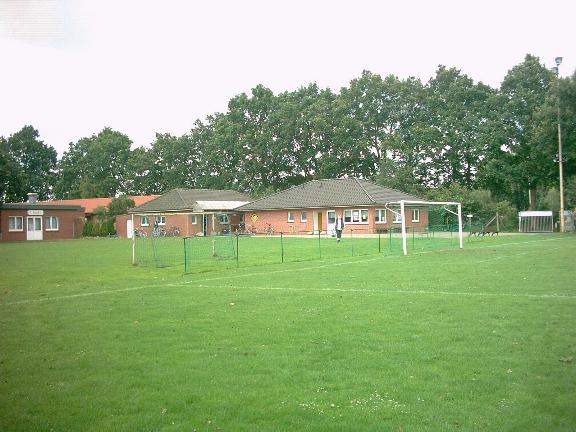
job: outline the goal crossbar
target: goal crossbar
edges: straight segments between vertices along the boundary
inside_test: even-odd
[[[407,255],[407,241],[406,228],[405,205],[412,205],[426,206],[435,205],[442,205],[446,206],[450,205],[457,206],[457,212],[453,212],[445,207],[445,210],[458,216],[459,249],[463,249],[463,235],[462,214],[461,203],[457,202],[444,202],[409,200],[400,200],[400,201],[388,203],[391,204],[400,205],[400,206],[403,252],[404,255]]]

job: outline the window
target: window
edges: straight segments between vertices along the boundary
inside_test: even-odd
[[[229,224],[229,219],[228,214],[220,214],[219,216],[219,220],[220,224]]]
[[[327,220],[329,225],[331,225],[335,224],[336,218],[336,212],[332,210],[328,210],[330,211],[327,211]]]
[[[9,231],[23,231],[23,217],[21,216],[13,216],[9,217]]]
[[[352,221],[352,210],[344,210],[344,222],[347,223],[351,223]]]
[[[242,213],[240,215],[239,222],[240,220],[240,224],[244,224],[245,222],[245,215],[246,214]]]
[[[401,212],[400,214],[400,209],[395,209],[394,213],[393,214],[393,223],[401,223],[402,221]]]
[[[59,221],[58,217],[54,216],[50,216],[45,218],[45,227],[46,231],[57,231],[59,228]]]
[[[288,211],[287,214],[287,221],[290,222],[294,222],[294,215],[292,211]]]
[[[192,225],[196,225],[197,223],[197,215],[191,215],[191,223]]]
[[[418,209],[413,209],[412,212],[412,222],[419,222],[420,220],[420,210]]]
[[[150,217],[148,216],[140,216],[140,225],[143,226],[149,226],[150,224]]]
[[[306,211],[302,211],[301,213],[301,217],[300,218],[301,222],[306,222],[307,220],[307,213]]]
[[[386,217],[386,210],[384,209],[376,209],[375,212],[375,223],[385,223],[387,222]]]
[[[158,225],[160,226],[164,226],[166,223],[166,216],[157,216],[155,217]]]
[[[346,209],[343,213],[345,223],[360,224],[368,224],[368,209]]]

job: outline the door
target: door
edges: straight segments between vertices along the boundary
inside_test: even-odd
[[[134,234],[132,221],[131,219],[127,219],[126,223],[127,233],[127,238],[133,238],[133,234]]]
[[[314,211],[313,214],[313,227],[314,233],[321,233],[323,229],[322,218],[322,212],[320,211]]]
[[[331,235],[335,235],[335,230],[336,214],[335,210],[328,210],[327,213],[327,233]]]
[[[43,240],[42,223],[42,217],[28,216],[27,219],[27,240]]]

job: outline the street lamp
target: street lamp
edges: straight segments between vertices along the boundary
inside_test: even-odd
[[[560,204],[560,232],[565,232],[564,215],[564,208],[563,173],[563,158],[562,147],[561,130],[560,107],[560,88],[559,67],[562,62],[563,57],[556,57],[555,60],[556,66],[555,70],[557,77],[557,120],[558,142],[559,175],[559,182]]]

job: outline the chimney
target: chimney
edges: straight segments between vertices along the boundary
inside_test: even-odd
[[[36,204],[38,199],[38,194],[36,193],[28,193],[28,203],[31,204]]]

